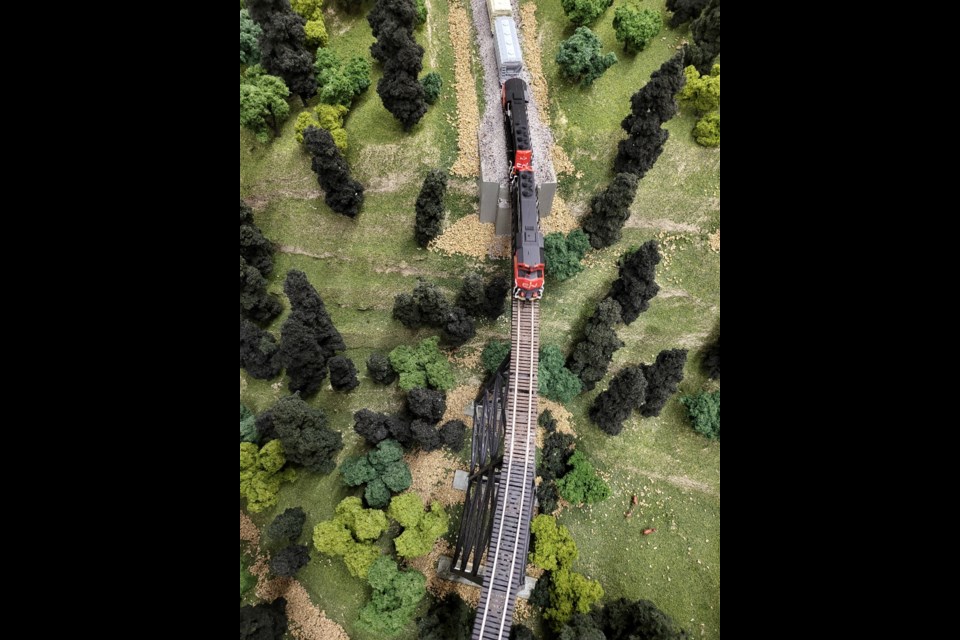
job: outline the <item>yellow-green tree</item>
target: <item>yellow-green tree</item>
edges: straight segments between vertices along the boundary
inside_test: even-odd
[[[310,126],[314,126],[325,129],[330,132],[336,146],[343,153],[348,149],[347,133],[343,126],[345,117],[348,111],[347,107],[340,105],[320,104],[313,110],[309,109],[300,113],[297,118],[295,125],[295,135],[298,142],[302,143],[305,130]]]
[[[398,521],[404,530],[395,540],[395,545],[398,555],[405,558],[419,557],[430,552],[437,538],[447,533],[449,526],[449,518],[439,501],[432,502],[430,511],[426,512],[421,497],[415,493],[408,493],[393,497],[387,513],[390,518]]]
[[[259,449],[255,444],[247,442],[240,443],[240,495],[247,499],[247,507],[250,512],[258,512],[276,504],[281,481],[292,481],[295,477],[295,471],[291,469],[282,470],[286,460],[280,440],[272,440]]]
[[[387,518],[383,511],[375,509],[364,509],[361,500],[356,497],[347,497],[336,506],[335,516],[332,520],[320,522],[314,527],[313,538],[314,546],[320,552],[331,556],[342,557],[351,575],[358,577],[365,578],[370,567],[380,554],[374,543],[388,526]]]

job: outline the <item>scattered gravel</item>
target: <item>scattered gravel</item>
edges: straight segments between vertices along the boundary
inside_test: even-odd
[[[478,215],[467,215],[451,225],[428,245],[429,250],[449,254],[459,254],[473,257],[481,260],[488,257],[494,259],[508,257],[511,253],[511,243],[512,239],[510,235],[495,236],[495,224],[480,223]]]
[[[470,177],[478,175],[478,137],[479,113],[475,84],[471,69],[471,52],[470,41],[471,37],[470,20],[464,7],[456,2],[449,5],[448,21],[449,31],[454,53],[455,90],[457,103],[458,156],[451,169],[452,174],[462,177]]]
[[[472,15],[478,42],[478,49],[484,72],[485,111],[480,122],[479,136],[482,176],[484,181],[506,181],[508,167],[501,101],[501,90],[497,69],[494,47],[485,0],[471,0]],[[528,117],[533,145],[534,170],[538,182],[554,182],[556,178],[550,153],[553,141],[549,128],[541,122],[540,113],[535,106],[535,96],[530,95],[528,107]],[[528,48],[524,47],[524,70],[521,76],[529,86],[532,82],[527,62]],[[520,14],[517,0],[513,0],[515,21]],[[520,40],[523,47],[523,35],[520,31]]]

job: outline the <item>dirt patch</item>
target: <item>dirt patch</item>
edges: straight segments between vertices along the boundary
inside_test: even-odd
[[[556,173],[558,176],[562,174],[574,175],[576,170],[574,165],[562,147],[558,143],[551,146],[551,153]],[[576,174],[578,178],[583,176],[582,172]]]
[[[479,348],[468,352],[460,351],[454,356],[450,360],[457,366],[473,372],[478,372],[482,371],[482,364],[481,362],[482,352]],[[448,398],[450,397],[448,393]]]
[[[579,228],[577,220],[572,214],[565,201],[561,198],[559,194],[555,194],[550,215],[540,219],[542,231],[545,234],[556,232],[568,233],[574,229]]]
[[[422,155],[412,146],[404,147],[399,144],[370,144],[365,146],[359,151],[356,167],[363,167],[365,171],[361,181],[365,187],[365,191],[378,193],[395,191],[401,187],[415,180],[416,173],[423,162]],[[386,169],[400,167],[408,169],[402,172],[390,171]]]
[[[287,601],[286,611],[291,635],[298,640],[350,640],[348,636],[341,626],[325,617],[325,612],[318,609],[311,601],[308,593],[299,581],[291,578],[278,578],[268,579],[268,567],[269,555],[259,550],[260,532],[250,518],[240,511],[240,540],[249,544],[254,561],[249,570],[257,579],[255,594],[264,601],[271,602],[282,595]]]
[[[539,34],[536,16],[536,3],[528,3],[521,6],[519,11],[520,19],[519,27],[523,37],[522,46],[524,54],[524,65],[529,72],[533,91],[543,125],[550,126],[549,102],[548,87],[542,67],[542,54],[539,39]]]
[[[404,276],[423,275],[428,275],[427,271],[409,266],[406,262],[402,261],[397,266],[377,267],[373,270],[378,274],[393,273],[398,273]]]
[[[428,504],[435,500],[448,507],[465,501],[465,492],[453,489],[453,482],[454,472],[461,464],[448,452],[442,449],[429,452],[419,451],[404,456],[404,460],[408,464],[413,480],[410,489],[419,495]]]
[[[479,170],[478,126],[480,118],[474,79],[471,69],[471,34],[470,19],[461,3],[450,3],[448,10],[448,26],[454,54],[454,85],[457,103],[457,121],[455,125],[458,133],[458,156],[450,170],[453,175],[464,177],[478,176]]]
[[[576,433],[573,427],[572,414],[559,403],[540,397],[538,402],[541,415],[546,410],[550,411],[557,424],[557,431],[563,433],[567,433],[576,437]],[[545,429],[538,425],[536,436],[536,447],[542,449],[544,445],[544,440],[546,436]]]
[[[320,254],[313,253],[298,247],[290,245],[281,245],[276,246],[277,251],[288,254],[301,255],[317,259],[326,259],[335,258],[334,254],[327,252]]]
[[[429,250],[450,254],[460,254],[480,259],[489,258],[502,258],[510,256],[511,240],[510,236],[495,236],[495,224],[480,223],[478,215],[470,213],[449,227],[429,244]]]
[[[720,228],[716,232],[708,235],[708,241],[710,249],[716,253],[720,253]]]
[[[426,33],[426,37],[429,47],[430,54],[429,57],[431,67],[435,69],[437,65],[436,60],[436,48],[433,41],[433,30],[432,25],[434,13],[432,5],[430,0],[426,0],[425,3],[427,10],[427,18],[425,27]]]
[[[465,385],[456,388],[446,394],[446,410],[441,420],[441,424],[451,420],[461,420],[466,424],[468,428],[472,427],[472,418],[464,414],[464,410],[473,403],[479,391],[479,385]],[[477,358],[479,362],[479,352]]]
[[[667,232],[676,232],[697,233],[701,230],[695,225],[677,222],[667,219],[643,219],[632,215],[625,224],[625,227],[654,229]]]

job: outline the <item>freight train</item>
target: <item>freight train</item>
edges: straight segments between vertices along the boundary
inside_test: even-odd
[[[514,242],[513,249],[514,297],[527,300],[541,299],[544,288],[544,268],[543,237],[540,227],[536,185],[533,167],[532,147],[527,113],[528,95],[527,85],[520,76],[523,68],[522,56],[510,0],[486,0],[491,25],[499,77],[508,155],[510,193],[512,202]]]

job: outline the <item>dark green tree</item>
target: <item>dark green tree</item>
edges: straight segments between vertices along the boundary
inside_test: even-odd
[[[589,417],[600,429],[609,435],[617,435],[622,431],[623,423],[631,414],[634,410],[642,405],[649,390],[641,366],[626,366],[611,381],[607,389],[597,396],[589,411]]]
[[[720,439],[720,391],[710,393],[706,392],[690,396],[681,397],[681,402],[687,409],[694,430],[710,439]]]
[[[685,84],[685,78],[683,71],[682,52],[665,62],[657,71],[651,73],[651,78],[643,88],[631,97],[631,113],[622,121],[621,126],[628,134],[628,138],[619,142],[617,155],[614,162],[615,171],[634,173],[641,179],[660,156],[669,133],[660,126],[675,115],[678,109],[675,97]]]
[[[367,17],[376,41],[371,47],[371,55],[383,65],[383,77],[378,81],[377,90],[386,109],[408,130],[418,122],[427,111],[425,89],[418,79],[422,66],[423,48],[415,42],[413,35],[416,18],[416,11],[413,0],[378,0]]]
[[[335,391],[350,391],[359,385],[356,368],[352,361],[344,356],[338,355],[330,359],[328,363],[331,385]]]
[[[606,298],[600,302],[594,313],[586,323],[581,340],[575,344],[567,362],[567,368],[581,379],[585,391],[592,390],[598,381],[603,378],[614,353],[625,344],[616,335],[615,327],[622,321],[620,305],[614,300]]]
[[[676,392],[679,384],[683,377],[683,370],[687,356],[687,351],[683,349],[671,349],[660,352],[652,365],[640,365],[647,383],[646,400],[640,410],[643,417],[652,417],[659,416],[668,399]]]
[[[417,244],[422,247],[426,247],[430,241],[439,235],[444,216],[444,204],[443,200],[446,192],[448,177],[446,171],[439,169],[433,169],[426,176],[416,202],[415,237]]]
[[[562,75],[571,82],[579,82],[582,88],[589,86],[611,66],[617,62],[616,54],[612,52],[600,55],[601,44],[599,39],[588,27],[578,27],[574,34],[568,39],[561,43],[556,59]]]
[[[408,447],[412,444],[409,429],[409,424],[404,425],[400,418],[386,414],[374,412],[368,409],[363,409],[354,413],[355,424],[354,428],[355,432],[366,440],[369,445],[376,445],[388,438],[392,438],[400,442],[404,447]]]
[[[377,509],[387,507],[392,492],[396,493],[408,489],[413,480],[408,467],[403,460],[403,449],[397,441],[388,439],[380,442],[374,450],[365,455],[349,458],[342,463],[341,470],[343,480],[346,485],[354,487],[366,485],[364,496],[369,507]]]
[[[250,17],[248,10],[240,9],[240,65],[250,65],[257,64],[260,60],[261,55],[258,40],[262,33],[260,28]]]
[[[256,226],[251,208],[241,198],[240,203],[240,256],[251,266],[257,269],[265,279],[272,272],[274,264],[274,248],[271,242],[264,237],[260,229]]]
[[[312,472],[321,473],[328,473],[336,467],[336,455],[343,447],[342,437],[340,433],[327,428],[327,418],[322,410],[308,406],[297,394],[280,399],[272,408],[258,416],[257,428],[261,435],[261,440],[266,441],[276,437],[281,441],[286,458],[290,462],[302,465]]]
[[[650,240],[639,247],[625,253],[619,260],[619,278],[613,282],[609,296],[620,304],[622,320],[627,325],[631,324],[640,314],[649,308],[649,300],[656,296],[660,289],[659,285],[655,282],[656,266],[661,260],[656,241]]]
[[[559,347],[552,345],[544,345],[540,347],[539,359],[538,376],[539,394],[544,397],[562,403],[566,403],[573,399],[582,389],[582,382],[577,376],[564,366],[564,357]]]
[[[605,607],[595,609],[590,615],[596,626],[602,630],[607,640],[687,640],[688,636],[682,629],[675,628],[673,620],[669,616],[658,609],[652,602],[645,600],[629,601],[623,597],[608,603]]]
[[[258,270],[247,263],[241,254],[240,259],[240,312],[241,318],[248,318],[256,322],[263,324],[267,323],[282,312],[282,305],[276,297],[266,291],[267,282]]]
[[[455,593],[450,593],[440,600],[434,600],[431,604],[425,615],[417,620],[418,636],[419,640],[470,640],[475,612]]]
[[[593,197],[590,211],[583,221],[583,228],[589,236],[590,245],[597,249],[604,248],[613,244],[621,238],[623,226],[630,215],[629,208],[633,201],[637,190],[638,178],[634,173],[618,173],[607,188]]]
[[[682,24],[698,17],[707,4],[708,0],[666,0],[666,8],[673,13],[669,23],[672,28],[677,28]]]
[[[565,236],[560,232],[548,233],[544,239],[545,266],[548,276],[552,279],[558,281],[565,281],[583,270],[581,261],[590,247],[588,236],[581,229],[575,229]]]
[[[390,363],[387,357],[379,353],[373,353],[368,359],[366,365],[371,378],[376,382],[380,384],[386,385],[390,384],[396,380],[397,376]]]
[[[466,426],[462,420],[452,420],[445,423],[439,430],[440,439],[444,445],[453,452],[457,453],[461,451],[464,445],[465,440]]]
[[[293,577],[304,566],[309,562],[310,558],[308,545],[301,545],[291,544],[276,553],[270,558],[269,565],[270,572],[275,575],[281,577]]]
[[[421,80],[424,90],[426,102],[433,106],[439,97],[441,92],[443,83],[441,75],[435,71],[431,71],[424,76]]]
[[[462,307],[452,307],[448,313],[446,321],[443,327],[443,332],[444,342],[448,345],[454,347],[458,347],[464,344],[474,337],[476,333],[476,329],[474,321]]]
[[[486,345],[481,355],[481,360],[485,369],[488,374],[493,374],[508,356],[511,350],[511,346],[510,342],[500,340],[492,339]]]
[[[304,103],[316,93],[316,82],[312,65],[312,57],[305,47],[304,19],[292,10],[288,0],[248,0],[247,5],[250,15],[262,29],[259,41],[262,57],[262,63],[267,72],[275,76],[279,76],[290,90],[300,96]]]
[[[593,23],[603,12],[613,4],[613,0],[561,0],[561,5],[569,20],[575,25],[579,26]]]
[[[693,37],[693,44],[686,47],[684,53],[684,66],[691,65],[695,66],[702,75],[708,74],[716,58],[720,53],[720,0],[710,0],[700,16],[691,23],[691,30]]]
[[[613,23],[616,35],[616,39],[624,44],[624,50],[631,53],[643,50],[646,46],[662,29],[663,21],[659,11],[648,9],[641,9],[635,5],[619,5],[615,11]]]
[[[351,177],[349,168],[332,138],[329,130],[311,126],[304,131],[304,146],[311,155],[311,167],[317,175],[318,182],[325,192],[325,202],[334,211],[352,218],[358,214],[362,205],[364,189],[362,185]]]
[[[282,368],[278,345],[274,336],[241,316],[240,321],[240,367],[246,370],[249,375],[258,379],[268,380],[274,378],[281,372]]]
[[[407,409],[415,418],[423,420],[431,424],[437,424],[441,419],[446,409],[446,400],[444,391],[422,388],[413,388],[407,395]]]
[[[292,507],[285,510],[280,514],[276,516],[267,529],[267,533],[269,537],[275,540],[285,540],[289,542],[295,542],[300,536],[306,520],[306,515],[304,511],[301,507]]]
[[[254,606],[246,605],[240,607],[240,640],[282,640],[287,630],[286,600],[281,596],[269,604],[263,603]]]

